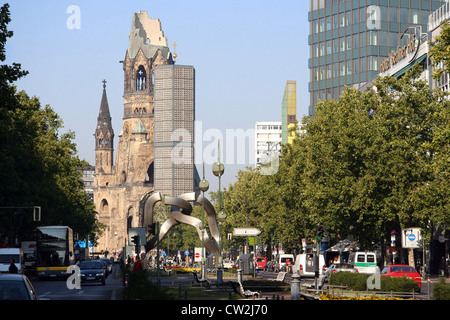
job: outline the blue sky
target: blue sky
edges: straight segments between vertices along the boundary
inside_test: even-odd
[[[177,64],[194,66],[196,73],[196,120],[202,122],[202,130],[216,129],[224,133],[228,129],[253,129],[256,121],[281,121],[281,102],[287,79],[297,81],[297,115],[299,119],[308,114],[308,24],[307,20],[308,4],[306,0],[243,0],[237,1],[233,0],[111,1],[51,0],[37,1],[15,0],[9,1],[12,21],[7,28],[15,33],[6,45],[7,63],[17,62],[22,64],[22,68],[29,71],[29,75],[16,83],[19,90],[24,90],[31,96],[39,96],[42,105],[48,104],[57,112],[64,122],[63,132],[71,130],[76,133],[76,143],[79,156],[94,165],[94,135],[102,91],[102,80],[106,78],[108,99],[117,143],[122,124],[123,108],[123,70],[119,61],[125,58],[133,12],[147,11],[150,17],[160,19],[164,33],[173,53],[173,42],[177,43]],[[66,11],[71,4],[80,7],[80,29],[69,29],[66,23],[71,14]],[[223,179],[223,187],[234,182],[237,170],[244,168],[246,164],[226,164]],[[251,161],[253,146],[248,146],[248,150],[235,150],[234,152],[245,152],[248,166]],[[212,188],[216,179],[207,165],[206,176]],[[203,141],[203,148],[213,142]]]

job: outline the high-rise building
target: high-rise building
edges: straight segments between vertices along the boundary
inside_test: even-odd
[[[275,155],[280,155],[281,151],[282,133],[282,122],[278,121],[272,122],[256,122],[255,127],[255,167],[258,167],[266,162],[270,161],[271,157]]]
[[[296,100],[296,81],[287,80],[286,84],[285,89],[282,101],[282,144],[290,143],[292,139],[289,131],[291,128],[295,128],[295,123],[297,119],[296,116],[296,111],[297,107]]]
[[[195,71],[192,66],[172,65],[156,66],[154,79],[155,91],[154,99],[155,103],[155,119],[154,136],[155,146],[154,150],[155,160],[155,173],[154,186],[156,191],[173,196],[177,196],[184,193],[193,192],[195,185],[194,174],[195,170],[194,161],[194,139],[195,95],[194,91],[195,81]]]
[[[367,82],[376,77],[380,70],[381,63],[387,59],[392,51],[396,52],[398,47],[402,46],[402,41],[406,42],[408,37],[402,37],[403,32],[412,26],[420,33],[427,33],[428,16],[440,7],[444,1],[440,0],[423,1],[419,0],[309,0],[310,5],[308,18],[310,31],[308,40],[310,51],[309,67],[310,71],[309,91],[310,95],[309,114],[313,116],[315,105],[321,100],[338,99],[345,86],[359,88]]]

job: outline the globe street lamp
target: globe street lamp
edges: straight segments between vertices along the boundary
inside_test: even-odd
[[[205,274],[205,256],[204,235],[205,230],[204,211],[204,201],[202,201],[202,227],[201,225],[202,231],[202,244],[201,269],[201,273],[202,279],[205,279],[206,275]],[[209,188],[209,184],[207,180],[205,180],[205,168],[203,163],[203,179],[200,181],[199,186],[200,191],[202,191],[202,195],[204,200],[204,192],[206,192]]]
[[[221,227],[222,223],[226,220],[226,214],[223,210],[223,203],[221,185],[221,177],[224,172],[224,164],[220,162],[220,140],[218,146],[218,161],[214,163],[212,168],[213,174],[219,178],[219,211],[218,215],[219,227],[219,253],[218,262],[217,281],[220,285],[223,281],[223,276],[222,271],[223,267],[222,250],[222,240],[221,231],[222,233]]]

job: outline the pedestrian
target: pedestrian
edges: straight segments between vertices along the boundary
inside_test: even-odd
[[[136,256],[136,261],[134,265],[134,269],[135,271],[139,271],[142,270],[142,263],[139,257],[139,255]]]
[[[11,263],[9,267],[9,273],[18,273],[18,269],[16,265],[15,264],[15,260],[13,259],[11,259],[10,263],[11,261]]]

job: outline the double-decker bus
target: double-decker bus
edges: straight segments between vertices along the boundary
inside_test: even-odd
[[[45,226],[43,227],[38,227],[36,246],[36,272],[39,279],[44,278],[51,278],[62,277],[66,278],[71,275],[67,273],[67,267],[74,264],[74,254],[73,233],[72,229],[67,226]]]

